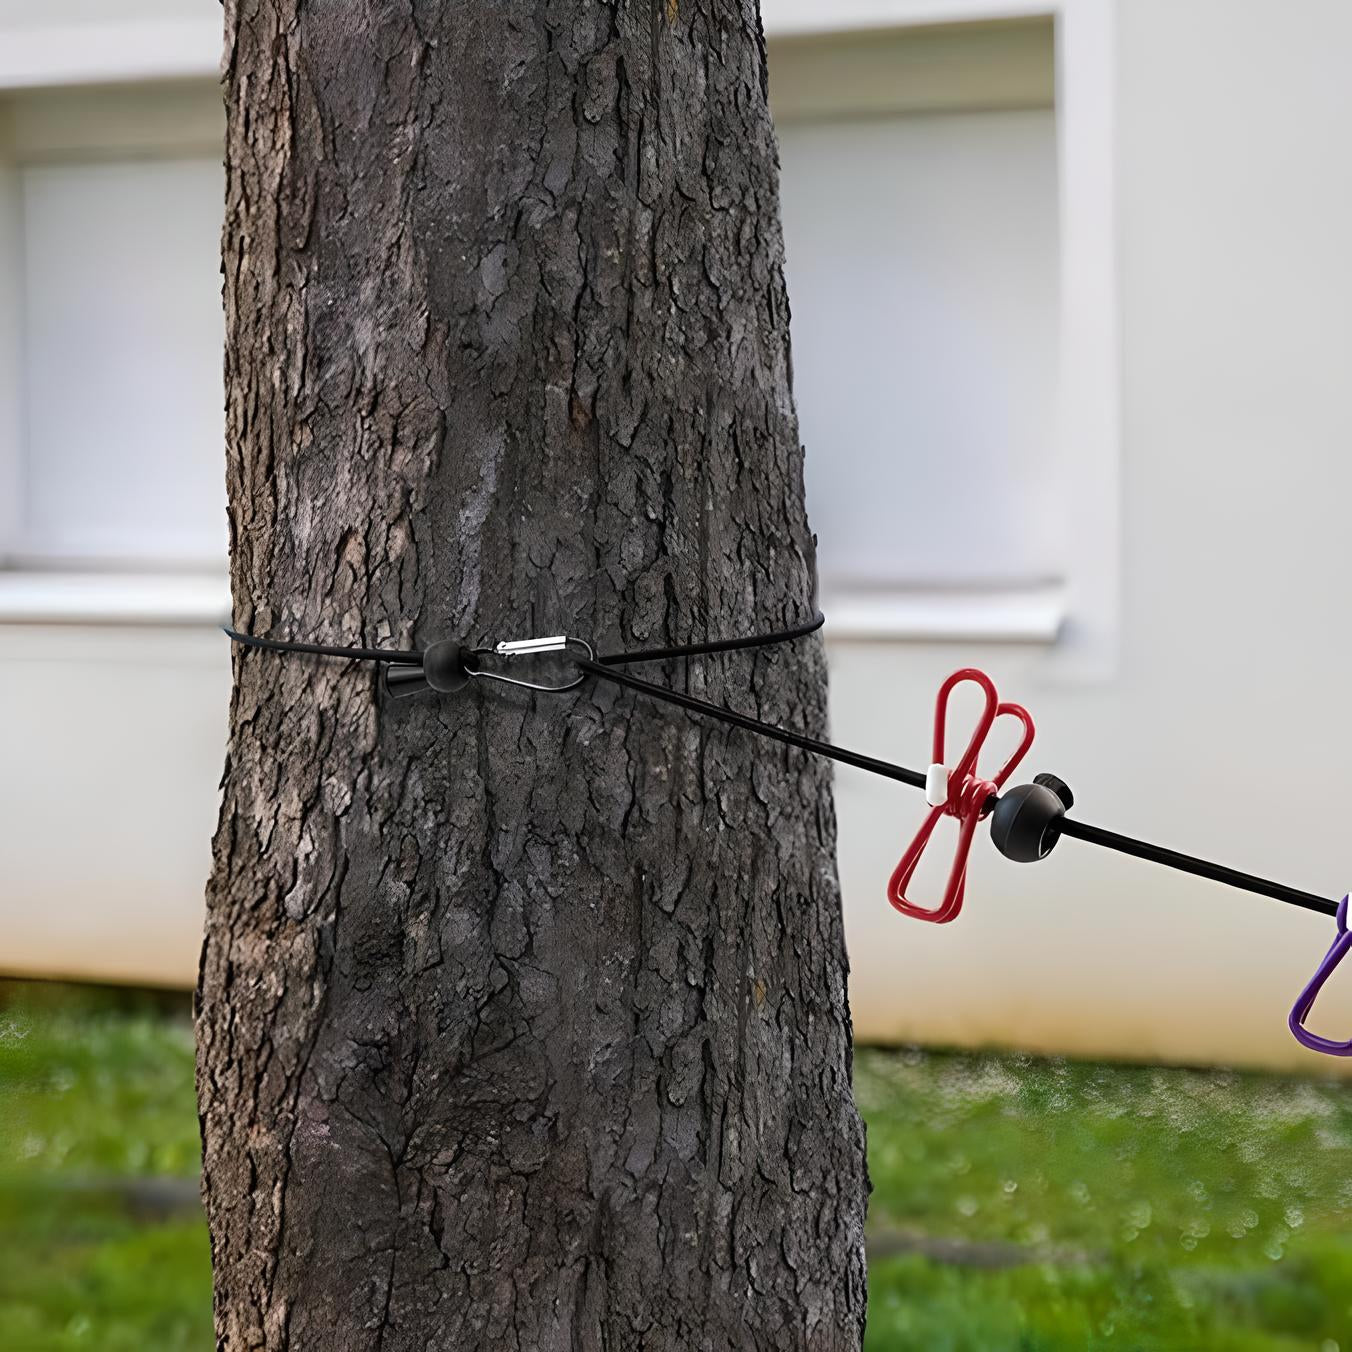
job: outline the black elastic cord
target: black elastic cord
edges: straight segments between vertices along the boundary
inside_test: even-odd
[[[264,650],[315,655],[344,659],[384,662],[400,665],[420,665],[423,660],[421,651],[371,649],[355,647],[336,646],[271,639],[243,633],[223,626],[223,630],[232,640],[245,646]]]
[[[808,752],[834,760],[913,787],[924,788],[926,779],[924,774],[901,766],[842,748],[708,702],[680,691],[657,685],[593,661],[578,658],[575,663],[578,668],[595,677],[612,682],[648,696],[727,723]]]
[[[622,653],[600,655],[595,660],[597,664],[607,667],[698,656],[770,646],[804,637],[820,629],[826,621],[822,612],[816,611],[811,619],[794,627],[762,635]]]
[[[825,616],[817,610],[811,619],[795,627],[759,635],[669,647],[600,655],[596,660],[600,665],[611,666],[691,657],[757,648],[794,640],[817,631],[824,625]],[[342,659],[375,661],[403,665],[419,665],[423,656],[422,651],[373,649],[281,640],[250,635],[223,625],[223,630],[232,640],[257,649],[324,656]]]
[[[1063,816],[1059,822],[1060,834],[1165,866],[1309,910],[1332,916],[1336,914],[1339,903],[1292,887],[1117,833]]]
[[[713,704],[683,692],[659,686],[593,661],[577,660],[576,667],[600,679],[607,680],[647,696],[726,723],[800,749],[912,787],[925,788],[926,776],[918,771],[842,748]],[[1329,916],[1335,915],[1338,903],[1289,886],[1062,816],[1058,820],[1059,834]],[[999,799],[995,794],[987,802],[987,810]]]
[[[646,696],[911,787],[925,788],[926,776],[921,772],[827,743],[615,669],[619,666],[751,649],[786,642],[813,633],[824,624],[824,616],[818,610],[809,621],[792,628],[756,636],[601,656],[594,660],[574,659],[578,670]],[[1337,914],[1337,902],[1289,886],[1062,816],[1057,823],[1059,834],[1332,917]],[[405,665],[421,665],[421,651],[352,648],[268,639],[225,629],[230,639],[254,648]],[[994,795],[987,803],[988,810],[999,798]]]

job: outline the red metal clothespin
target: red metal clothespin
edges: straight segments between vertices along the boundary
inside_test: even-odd
[[[931,810],[896,867],[887,887],[889,904],[906,916],[944,924],[959,915],[964,897],[967,863],[976,826],[988,811],[990,802],[1030,749],[1036,730],[1030,714],[1020,705],[1000,702],[991,678],[976,668],[963,668],[950,675],[941,686],[937,696],[933,740],[933,764],[929,767],[925,793]],[[940,818],[947,815],[957,818],[961,822],[954,860],[942,902],[937,908],[923,908],[908,900],[904,893]],[[965,681],[979,685],[986,696],[984,711],[961,758],[951,769],[944,764],[945,723],[950,692]],[[989,731],[1002,715],[1019,719],[1025,730],[1021,743],[991,780],[976,777],[977,761]]]

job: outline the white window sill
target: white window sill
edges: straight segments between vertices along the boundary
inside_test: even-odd
[[[1058,584],[1016,589],[978,589],[838,590],[823,597],[827,637],[832,640],[1054,643],[1066,619],[1065,590]],[[0,624],[62,624],[215,626],[228,623],[230,615],[230,584],[224,575],[25,572],[0,572]]]
[[[827,640],[851,640],[937,642],[1000,642],[1052,644],[1058,638],[1067,615],[1065,588],[1057,584],[1013,589],[963,589],[929,588],[868,591],[850,590],[824,591],[820,605],[826,617]]]
[[[924,26],[964,22],[982,22],[1038,17],[1057,12],[1065,0],[762,0],[763,27],[768,38],[822,34],[849,30],[882,29],[898,26]]]
[[[229,578],[219,574],[134,574],[16,571],[0,573],[0,624],[192,625],[213,626],[227,623],[231,612]]]

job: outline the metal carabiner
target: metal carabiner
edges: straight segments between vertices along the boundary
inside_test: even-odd
[[[926,778],[926,797],[931,809],[892,874],[887,891],[888,901],[899,913],[938,924],[949,922],[959,914],[964,900],[967,864],[976,827],[992,807],[991,801],[1030,749],[1036,730],[1030,714],[1020,705],[1001,702],[991,678],[977,668],[963,668],[950,675],[941,686],[937,696],[933,738],[933,761]],[[945,893],[938,908],[922,908],[906,898],[905,891],[940,819],[946,815],[960,819],[959,836]],[[962,756],[951,770],[943,763],[947,706],[952,691],[962,682],[976,683],[986,695],[982,714]],[[1024,727],[1024,738],[992,780],[981,779],[975,774],[980,750],[997,719],[1007,716],[1016,718]]]
[[[595,654],[590,644],[583,640],[563,635],[549,637],[499,642],[491,647],[481,647],[470,650],[469,657],[494,656],[511,663],[515,659],[553,653],[565,654],[571,648],[580,650],[590,662],[595,660]],[[574,679],[561,684],[549,684],[511,676],[465,663],[466,674],[472,679],[483,679],[543,692],[559,693],[576,688],[586,679],[585,673],[579,673]]]

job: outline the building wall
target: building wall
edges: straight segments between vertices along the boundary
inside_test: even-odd
[[[1116,102],[1121,382],[1122,611],[1117,669],[1100,681],[1060,681],[1042,649],[848,643],[832,648],[834,731],[843,743],[923,760],[933,688],[947,670],[974,661],[1037,713],[1040,730],[1030,768],[1054,770],[1075,788],[1079,817],[1335,896],[1352,885],[1347,839],[1352,732],[1344,690],[1352,639],[1344,519],[1352,488],[1352,407],[1346,393],[1352,362],[1352,183],[1344,168],[1352,132],[1352,89],[1342,71],[1352,46],[1352,9],[1336,0],[1123,0],[1116,10]],[[1041,865],[1011,865],[988,848],[975,851],[964,916],[946,928],[907,923],[889,913],[881,889],[918,812],[913,796],[843,770],[838,791],[857,1028],[866,1036],[955,1043],[990,1042],[1093,1055],[1320,1065],[1288,1038],[1284,1014],[1333,934],[1328,920],[1067,840]],[[1331,988],[1322,1018],[1329,1027],[1352,1027],[1352,1000]]]
[[[1104,477],[1119,535],[1087,506],[1081,524],[1116,560],[1107,600],[1071,590],[1061,639],[928,641],[923,626],[841,625],[831,643],[833,734],[842,744],[923,767],[934,691],[948,670],[975,663],[1036,714],[1040,735],[1026,770],[1054,770],[1075,788],[1078,817],[1337,896],[1352,883],[1344,840],[1352,730],[1341,688],[1352,647],[1342,526],[1352,481],[1346,372],[1352,368],[1352,185],[1344,169],[1352,126],[1352,10],[1339,0],[1095,0],[1111,37],[1111,135],[1100,167],[1110,180],[1115,264],[1098,275],[1116,349],[1111,396],[1088,401],[1112,409],[1114,472]],[[978,839],[962,918],[939,928],[901,919],[884,902],[884,883],[922,812],[916,793],[842,768],[837,791],[856,1030],[862,1039],[1013,1045],[1071,1054],[1338,1067],[1300,1051],[1285,1032],[1285,1012],[1332,936],[1329,921],[1067,840],[1041,865],[1011,865]],[[188,984],[194,973],[228,697],[228,656],[199,602],[161,605],[172,622],[129,626],[108,606],[100,623],[5,604],[0,583],[0,697],[4,767],[0,789],[0,966],[7,970]],[[836,23],[971,15],[971,4],[765,2],[770,37]],[[1323,1019],[1352,1027],[1352,996],[1330,991]],[[1093,663],[1064,662],[1081,631],[1098,633]],[[1068,439],[1068,473],[1098,448]],[[1071,0],[1058,16],[1063,40],[1084,9]]]
[[[0,803],[0,972],[192,986],[201,942],[202,901],[215,825],[230,689],[230,667],[223,637],[209,625],[0,624],[0,702],[3,744]]]

